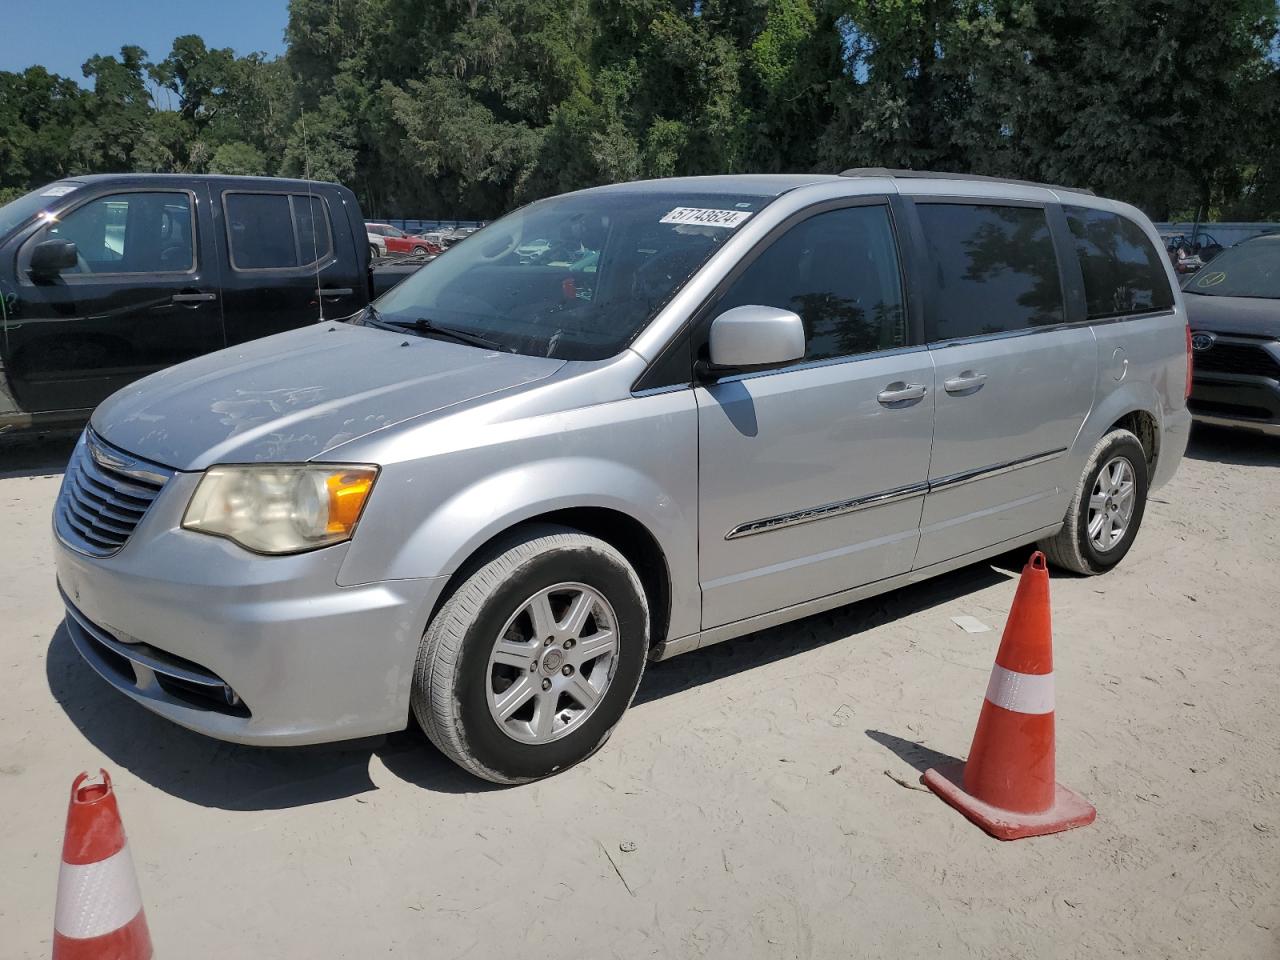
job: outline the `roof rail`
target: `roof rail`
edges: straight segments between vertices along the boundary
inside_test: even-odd
[[[885,177],[905,179],[935,179],[982,182],[1004,184],[1013,184],[1090,195],[1094,195],[1092,189],[1016,179],[996,177],[982,175],[932,171],[920,171],[905,169],[895,169],[880,167],[860,167],[843,170],[839,175],[843,177]]]

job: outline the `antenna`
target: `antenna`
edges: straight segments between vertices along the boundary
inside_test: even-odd
[[[313,262],[318,312],[318,322],[325,322],[321,284],[317,237],[318,229],[315,195],[313,190],[309,154],[309,147],[305,117],[305,107],[301,107],[300,120],[304,152],[304,178],[307,184],[308,212],[311,222]],[[327,215],[324,220],[327,228]]]

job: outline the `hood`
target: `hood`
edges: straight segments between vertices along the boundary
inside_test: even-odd
[[[94,411],[91,427],[108,442],[140,457],[181,470],[200,470],[216,462],[307,461],[336,446],[398,423],[549,377],[564,364],[561,360],[521,356],[369,327],[326,322],[229,348],[155,373],[114,394]]]
[[[1187,293],[1183,293],[1191,331],[1204,330],[1218,333],[1280,338],[1280,300],[1274,299],[1218,296]]]

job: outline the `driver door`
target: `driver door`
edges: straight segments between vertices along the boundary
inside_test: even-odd
[[[220,294],[214,260],[205,239],[209,234],[208,194],[201,183],[172,187],[164,189],[120,190],[92,197],[38,229],[23,245],[18,256],[19,295],[14,310],[6,317],[7,366],[17,402],[31,413],[91,409],[116,390],[149,373],[224,346]],[[41,241],[58,238],[77,243],[78,266],[55,277],[33,276],[29,269],[31,250]]]

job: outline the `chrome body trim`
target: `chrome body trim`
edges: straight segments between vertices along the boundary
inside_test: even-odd
[[[929,481],[929,491],[950,488],[970,483],[979,480],[1002,475],[1018,470],[1048,462],[1063,456],[1068,452],[1068,448],[1060,448],[1055,450],[1033,455],[999,464],[962,472]]]
[[[1067,448],[1050,451],[929,481],[902,486],[860,498],[841,501],[790,513],[778,515],[744,523],[732,528],[724,537],[730,540],[851,513],[925,495],[938,490],[951,488],[1048,462],[1066,454]]]
[[[741,524],[730,530],[725,536],[725,540],[730,540],[854,512],[925,495],[929,489],[929,483],[920,482],[862,497],[828,504],[800,511],[761,519]]]
[[[85,440],[88,451],[98,465],[135,479],[156,485],[163,485],[172,476],[172,472],[126,453],[108,445],[90,429],[85,431]]]
[[[654,646],[649,655],[650,661],[661,661],[725,641],[841,607],[966,566],[994,557],[1023,545],[1032,543],[1056,534],[1063,527],[1060,522],[983,548],[963,555],[859,586],[670,640]]]

